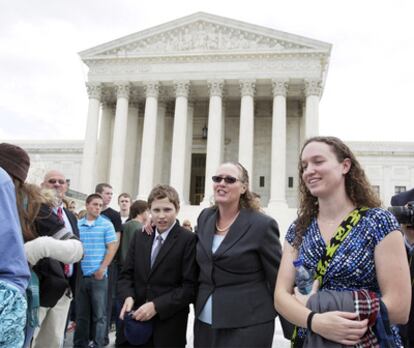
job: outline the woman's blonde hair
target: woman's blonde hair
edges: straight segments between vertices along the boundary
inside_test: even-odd
[[[292,246],[299,248],[306,230],[313,218],[317,217],[319,211],[318,198],[312,195],[306,186],[302,176],[304,171],[301,160],[304,148],[310,143],[315,142],[324,143],[328,145],[340,163],[346,159],[350,159],[351,165],[350,170],[345,175],[345,189],[348,197],[356,207],[365,207],[372,208],[381,206],[381,201],[369,182],[364,171],[355,156],[346,144],[338,138],[330,136],[318,136],[308,139],[304,144],[300,153],[298,169],[299,175],[299,200],[298,217],[296,221],[296,236]]]

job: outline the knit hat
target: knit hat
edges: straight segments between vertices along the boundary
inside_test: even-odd
[[[23,182],[25,181],[27,177],[30,164],[30,159],[26,151],[18,146],[6,143],[0,143],[0,166],[11,176]]]
[[[153,321],[138,321],[133,318],[130,314],[130,313],[126,314],[124,318],[124,333],[125,337],[130,344],[135,345],[142,345],[148,342],[152,335],[153,331]]]

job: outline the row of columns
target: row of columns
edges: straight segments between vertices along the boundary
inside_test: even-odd
[[[129,106],[130,84],[126,82],[116,84],[117,99],[114,121],[112,125],[111,111],[107,105],[103,104],[100,125],[99,152],[97,157],[100,102],[102,92],[100,84],[86,83],[89,99],[88,116],[81,174],[81,192],[91,192],[97,178],[104,178],[101,174],[109,171],[109,181],[116,191],[122,190],[126,159],[131,162],[135,154],[131,154],[126,158],[126,149],[127,139],[133,142],[137,140],[131,129],[137,129],[138,118],[128,117],[131,110]],[[191,166],[193,105],[189,100],[191,81],[174,81],[176,99],[175,104],[170,183],[177,191],[183,204],[187,204]],[[146,199],[151,189],[156,183],[156,163],[158,151],[162,151],[163,134],[160,134],[165,113],[158,101],[159,95],[159,81],[152,81],[144,84],[146,99],[140,161],[138,199]],[[286,204],[285,190],[286,186],[286,100],[288,84],[288,79],[273,79],[272,84],[273,95],[271,161],[270,200],[268,205]],[[223,98],[224,80],[218,79],[207,81],[210,97],[208,119],[208,134],[206,152],[206,175],[203,205],[208,205],[213,194],[210,179],[223,159],[224,139],[224,123]],[[240,80],[241,99],[238,160],[253,176],[254,130],[254,109],[255,79]],[[305,117],[305,136],[310,137],[318,134],[318,112],[320,93],[320,81],[305,81],[306,104]],[[138,111],[136,105],[135,110],[138,117]],[[109,162],[107,156],[111,152]]]

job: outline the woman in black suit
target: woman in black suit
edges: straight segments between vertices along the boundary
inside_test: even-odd
[[[275,220],[259,212],[260,206],[249,190],[249,179],[247,171],[241,164],[225,163],[218,168],[216,175],[212,177],[215,205],[202,211],[198,219],[197,262],[200,268],[199,285],[195,308],[194,347],[271,347],[272,343],[276,313],[273,306],[273,295],[276,277],[281,257],[281,249],[278,226]]]

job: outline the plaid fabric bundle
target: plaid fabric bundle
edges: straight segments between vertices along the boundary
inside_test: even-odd
[[[368,329],[357,345],[354,346],[357,348],[363,348],[380,347],[377,337],[375,333],[374,329],[380,310],[380,300],[376,293],[366,290],[360,290],[358,291],[353,291],[353,298],[355,307],[355,311],[359,314],[359,320],[368,319]]]

